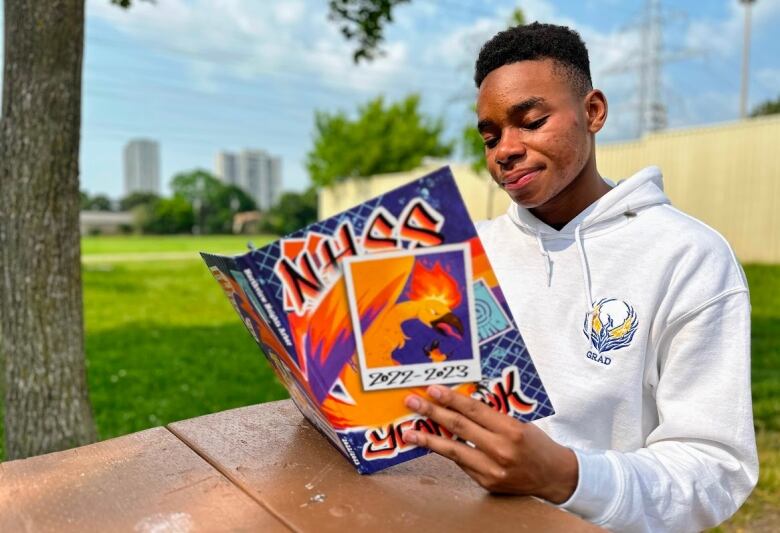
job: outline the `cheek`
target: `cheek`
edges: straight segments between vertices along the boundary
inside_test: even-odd
[[[486,163],[487,169],[493,180],[497,182],[499,181],[497,177],[500,170],[498,165],[495,161],[495,157],[491,152],[486,152]]]
[[[554,148],[559,165],[562,172],[572,178],[578,174],[588,159],[590,150],[589,138],[588,135],[580,131],[581,125],[578,121],[573,120],[570,126],[561,133],[554,141]]]

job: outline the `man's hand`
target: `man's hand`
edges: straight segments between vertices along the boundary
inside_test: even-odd
[[[434,404],[413,394],[405,398],[405,405],[412,410],[435,421],[462,439],[472,443],[473,447],[465,443],[420,431],[405,431],[402,436],[405,441],[431,450],[452,460],[480,485],[491,492],[537,496],[554,503],[563,503],[574,493],[578,479],[578,464],[573,451],[554,442],[543,431],[531,424],[524,424],[509,416],[498,413],[485,404],[444,387],[430,386],[427,393],[438,403]]]

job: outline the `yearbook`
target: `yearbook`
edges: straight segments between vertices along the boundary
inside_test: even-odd
[[[202,253],[203,260],[303,414],[361,473],[372,473],[428,452],[404,441],[403,432],[409,428],[454,438],[445,427],[408,410],[402,401],[411,392],[425,397],[428,384],[443,384],[483,402],[497,411],[527,422],[553,414],[553,408],[520,334],[449,169],[444,168],[337,215],[306,227],[266,246],[232,257]]]

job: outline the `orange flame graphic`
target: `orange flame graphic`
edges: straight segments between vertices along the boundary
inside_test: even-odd
[[[457,283],[449,273],[444,270],[438,260],[430,270],[424,267],[420,261],[417,261],[412,272],[412,282],[409,294],[411,300],[437,299],[447,304],[450,309],[454,309],[460,304],[461,298]]]

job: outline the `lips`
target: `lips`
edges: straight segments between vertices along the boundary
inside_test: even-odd
[[[543,169],[543,167],[534,167],[536,168],[524,169],[518,169],[502,176],[501,186],[505,189],[510,190],[516,190],[522,188],[534,179]]]

